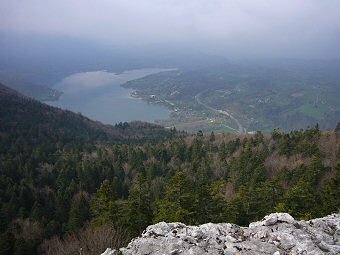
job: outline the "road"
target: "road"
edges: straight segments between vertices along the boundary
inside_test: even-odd
[[[208,105],[203,102],[202,102],[200,97],[202,93],[206,91],[202,91],[202,92],[198,93],[195,97],[196,102],[201,105],[210,110],[213,112],[221,114],[229,117],[230,118],[235,122],[238,127],[238,132],[241,133],[245,133],[245,130],[241,124],[238,119],[237,119],[232,115],[226,111],[216,109]]]

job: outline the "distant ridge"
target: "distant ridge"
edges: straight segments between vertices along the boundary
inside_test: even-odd
[[[24,97],[26,97],[15,90],[8,87],[0,83],[0,98],[4,97],[6,95],[11,96],[9,95],[13,96]]]
[[[123,125],[115,125],[117,126],[106,125],[98,121],[94,121],[80,114],[47,105],[24,95],[0,83],[0,131],[3,136],[8,138],[16,135],[25,136],[22,138],[33,141],[36,143],[42,142],[46,136],[64,137],[67,140],[80,140],[84,142],[91,140],[113,143],[156,141],[165,138],[171,133],[165,129],[158,125],[136,121]]]
[[[63,93],[50,87],[46,85],[41,85],[41,84],[28,81],[24,78],[18,77],[14,74],[10,74],[0,70],[0,83],[5,84],[9,87],[25,95],[41,101],[54,101],[59,99],[59,98],[62,94]]]

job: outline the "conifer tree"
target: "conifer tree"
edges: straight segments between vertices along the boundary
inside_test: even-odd
[[[192,218],[193,224],[201,224],[212,221],[213,216],[213,210],[212,201],[213,203],[212,197],[210,193],[209,178],[210,180],[209,173],[209,165],[206,163],[202,163],[202,165],[197,171],[195,176],[195,180],[193,190],[194,191],[193,198],[194,214]]]
[[[85,198],[83,193],[81,193],[79,200],[79,202],[74,203],[71,207],[68,224],[68,230],[71,231],[76,230],[82,227],[87,220],[88,220],[90,215],[89,210],[89,206]]]
[[[212,131],[210,135],[209,140],[210,142],[214,142],[215,140],[215,135],[213,131]]]
[[[164,221],[171,222],[178,222],[191,223],[193,211],[192,212],[193,204],[192,200],[194,195],[191,192],[191,186],[189,181],[183,171],[178,171],[175,176],[171,178],[165,189],[165,195],[163,199],[158,202],[158,211],[155,217],[154,222]]]
[[[316,210],[319,206],[317,203],[316,195],[310,184],[303,181],[300,181],[298,184],[290,188],[285,194],[283,200],[283,208],[285,208],[286,212],[291,213],[293,217],[295,217],[298,219],[309,219],[312,217],[318,217],[318,210]]]
[[[118,209],[115,201],[117,198],[116,193],[115,193],[111,182],[107,180],[104,180],[94,197],[91,204],[91,211],[95,219],[94,218],[95,223],[99,225],[111,223],[112,225],[116,220]]]
[[[150,192],[148,184],[144,176],[140,175],[137,176],[131,189],[130,190],[128,199],[124,209],[124,213],[121,220],[123,226],[127,231],[131,237],[139,235],[147,226],[151,224],[152,220],[152,213],[150,196]]]
[[[340,164],[339,162],[336,167],[334,169],[333,177],[325,184],[322,190],[323,212],[324,214],[328,214],[336,212],[338,212],[340,209]]]
[[[226,145],[224,141],[223,141],[219,147],[219,155],[218,153],[220,160],[221,161],[225,161],[227,155],[226,152]]]
[[[340,130],[340,122],[338,122],[335,129],[335,132],[339,132]]]
[[[9,232],[6,232],[0,235],[0,255],[5,255],[12,254],[13,252],[14,245],[15,241],[15,238],[13,234]]]

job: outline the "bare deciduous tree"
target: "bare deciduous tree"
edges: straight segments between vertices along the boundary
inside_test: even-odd
[[[114,229],[109,226],[103,226],[99,227],[90,227],[86,229],[81,231],[68,234],[62,239],[58,237],[53,237],[52,239],[46,240],[40,245],[39,250],[39,254],[50,255],[96,255],[100,254],[106,250],[106,248],[113,248],[117,249],[127,244],[128,240],[126,233],[123,229]]]

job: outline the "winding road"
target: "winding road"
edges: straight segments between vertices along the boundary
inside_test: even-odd
[[[229,113],[226,111],[216,109],[208,105],[203,102],[202,101],[200,97],[202,93],[206,92],[204,91],[202,91],[196,95],[195,98],[196,102],[201,105],[213,112],[221,114],[227,116],[233,120],[236,124],[238,127],[238,132],[241,133],[245,133],[245,129],[244,128],[241,124],[238,119],[237,119]],[[236,129],[230,128],[234,130]]]

